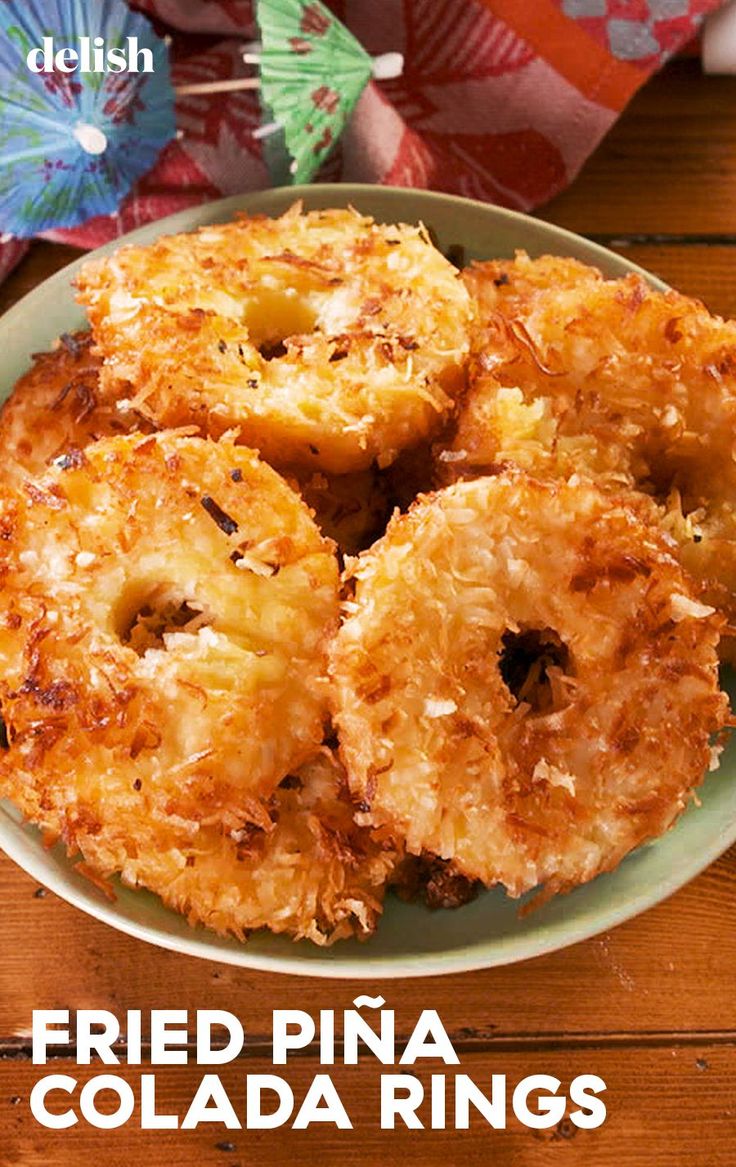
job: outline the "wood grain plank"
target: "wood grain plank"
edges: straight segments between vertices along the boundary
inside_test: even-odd
[[[550,1163],[574,1167],[731,1167],[736,1126],[732,1083],[736,1072],[736,1047],[703,1045],[690,1048],[630,1049],[623,1058],[618,1051],[596,1050],[470,1056],[462,1058],[459,1069],[488,1091],[491,1073],[506,1074],[510,1091],[526,1074],[545,1073],[558,1077],[565,1088],[577,1073],[597,1073],[606,1083],[607,1120],[596,1131],[579,1130],[566,1118],[550,1131],[531,1131],[511,1116],[507,1130],[495,1131],[479,1116],[473,1117],[468,1130],[379,1130],[379,1067],[368,1061],[357,1067],[333,1067],[330,1072],[354,1128],[342,1131],[331,1125],[296,1131],[287,1126],[271,1131],[228,1130],[219,1124],[206,1124],[193,1131],[143,1131],[133,1126],[102,1132],[81,1123],[63,1132],[52,1132],[36,1124],[28,1108],[29,1091],[45,1070],[25,1062],[0,1062],[0,1162],[7,1167],[73,1167],[90,1160],[112,1167],[163,1163],[186,1167],[239,1167],[288,1163],[332,1165],[420,1162],[426,1167],[442,1167],[461,1162],[467,1167],[549,1167]],[[299,1105],[314,1075],[325,1070],[311,1059],[301,1058],[278,1070],[263,1058],[245,1058],[218,1071],[242,1121],[245,1073],[279,1073],[288,1079]],[[193,1066],[156,1068],[158,1111],[183,1116],[204,1071]],[[82,1083],[98,1071],[57,1060],[52,1071],[71,1074]],[[433,1064],[409,1069],[426,1087],[430,1073],[453,1073],[454,1068]],[[136,1091],[140,1069],[120,1066],[120,1073]],[[418,1113],[429,1124],[426,1106]]]
[[[570,187],[540,210],[541,217],[582,233],[617,232],[732,233],[736,228],[736,77],[702,77],[698,60],[676,61],[644,85]]]
[[[523,1037],[551,1038],[562,1033],[583,1035],[736,1030],[736,932],[731,926],[736,878],[736,847],[700,877],[668,901],[614,931],[574,947],[521,965],[453,976],[382,984],[381,988],[390,1006],[397,1009],[397,1032],[407,1034],[425,1003],[438,1009],[448,1030],[469,1043]],[[0,953],[0,1038],[28,1035],[33,1008],[107,1008],[120,1015],[126,1008],[228,1008],[241,1016],[250,1035],[269,1035],[273,1008],[349,1008],[358,992],[374,991],[363,982],[261,974],[169,953],[130,938],[94,920],[48,893],[38,896],[37,886],[5,857],[0,858]]]

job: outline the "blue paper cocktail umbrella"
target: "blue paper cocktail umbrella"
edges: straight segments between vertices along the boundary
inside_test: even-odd
[[[176,134],[167,48],[143,16],[130,11],[122,0],[1,0],[0,5],[0,233],[24,238],[57,227],[73,227],[97,215],[114,213],[135,181],[151,169],[162,149]],[[80,65],[94,65],[94,51],[108,53],[113,47],[127,53],[137,48],[139,68],[152,63],[153,71],[65,71],[35,72],[28,66],[28,52],[43,48],[44,38],[53,37],[55,51],[67,47],[78,52]],[[43,56],[36,54],[33,62],[44,64]]]

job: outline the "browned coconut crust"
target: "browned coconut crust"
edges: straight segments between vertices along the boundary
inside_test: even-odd
[[[212,827],[204,827],[193,842],[176,842],[162,854],[156,846],[155,832],[148,847],[138,849],[134,860],[126,859],[126,878],[157,892],[167,905],[186,915],[191,924],[199,923],[244,940],[250,931],[262,928],[325,945],[354,936],[364,940],[374,932],[380,915],[386,884],[397,862],[397,852],[385,833],[356,826],[344,772],[334,753],[325,748],[279,786],[268,804],[268,817],[262,826],[247,825],[225,834]]]
[[[122,407],[123,403],[100,401],[99,374],[101,359],[93,347],[91,332],[62,335],[53,351],[36,354],[31,368],[19,379],[0,411],[0,441],[3,451],[2,479],[19,481],[42,474],[55,459],[75,458],[85,446],[101,437],[133,432],[152,433],[155,427],[142,414]],[[338,476],[283,467],[282,472],[311,508],[319,528],[347,554],[354,554],[369,545],[384,529],[390,507],[386,485],[375,469]]]
[[[32,366],[18,381],[0,410],[0,443],[3,454],[3,479],[40,476],[54,459],[76,452],[99,437],[126,433],[138,429],[150,433],[152,427],[147,420],[112,403],[101,403],[99,399],[99,369],[101,361],[93,349],[91,332],[76,332],[62,335],[53,351],[35,354]]]
[[[126,246],[111,257],[87,264],[77,282],[105,363],[101,380],[106,394],[127,399],[161,425],[197,425],[215,437],[231,428],[268,460],[341,474],[392,462],[398,452],[436,430],[463,384],[463,367],[468,348],[470,298],[459,274],[432,245],[422,227],[381,225],[348,209],[302,213],[298,204],[278,220],[257,216],[160,239],[148,247]]]
[[[701,586],[704,601],[724,611],[730,626],[736,626],[736,323],[712,316],[701,303],[674,292],[655,292],[636,274],[620,280],[603,280],[599,272],[573,261],[546,256],[534,261],[521,252],[515,260],[473,265],[464,276],[479,308],[468,397],[459,415],[456,433],[439,453],[439,482],[481,473],[510,459],[538,476],[566,478],[577,472],[593,476],[608,489],[632,488],[651,495],[660,503],[660,520],[677,542],[681,560]],[[727,654],[734,654],[733,640],[722,642]]]
[[[722,619],[694,598],[691,585],[662,536],[649,525],[651,517],[587,484],[542,484],[517,470],[457,484],[421,500],[391,523],[383,539],[352,563],[355,596],[345,604],[345,620],[332,649],[335,713],[342,756],[365,822],[390,826],[411,853],[433,852],[470,878],[503,885],[515,896],[543,883],[549,891],[567,889],[617,865],[631,849],[669,828],[714,759],[711,737],[723,727],[728,703],[718,687],[717,646]]]
[[[152,813],[145,786],[132,798],[129,783],[115,780],[99,786],[88,814],[98,822],[98,830],[79,833],[68,845],[73,857],[80,846],[85,873],[115,892],[108,880],[118,873],[125,885],[155,891],[166,905],[184,915],[190,921],[245,941],[253,930],[266,929],[325,946],[353,935],[365,940],[374,930],[381,912],[385,884],[396,863],[396,851],[381,834],[356,826],[342,769],[333,754],[325,749],[284,781],[264,805],[260,823],[244,822],[228,830],[205,824],[193,832]]]
[[[248,448],[169,433],[100,439],[65,469],[60,466],[3,499],[0,556],[0,702],[10,745],[2,761],[2,787],[29,818],[85,855],[88,840],[108,828],[98,812],[104,789],[112,788],[129,801],[131,815],[194,836],[203,824],[233,829],[264,818],[263,804],[284,776],[310,756],[321,742],[326,707],[325,648],[337,619],[338,568],[332,544],[322,538],[302,500]]]
[[[569,257],[546,255],[532,259],[526,252],[519,250],[513,259],[495,259],[472,263],[463,270],[463,279],[479,312],[478,324],[481,331],[486,325],[489,317],[495,312],[500,312],[507,318],[518,318],[524,314],[536,293],[557,290],[562,291],[602,281],[600,270]]]

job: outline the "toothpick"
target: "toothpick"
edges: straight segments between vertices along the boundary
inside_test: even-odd
[[[252,133],[253,138],[257,140],[270,136],[279,131],[282,127],[279,122],[274,121],[269,123],[266,123],[255,129]]]
[[[261,82],[259,78],[243,78],[211,82],[196,83],[175,87],[174,91],[177,96],[202,95],[260,89]]]

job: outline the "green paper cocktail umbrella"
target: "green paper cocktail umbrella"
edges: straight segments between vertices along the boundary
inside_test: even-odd
[[[373,59],[354,37],[319,0],[256,0],[256,16],[261,35],[260,53],[245,58],[258,64],[260,72],[261,103],[270,124],[263,128],[280,130],[292,161],[290,173],[293,182],[302,183],[310,180],[338,141],[361,94],[372,78],[385,79],[399,75],[404,64],[399,53],[388,53]]]

